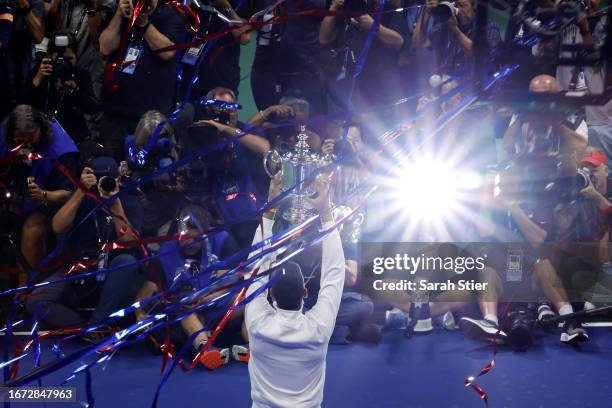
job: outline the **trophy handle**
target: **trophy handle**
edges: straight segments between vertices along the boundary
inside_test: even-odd
[[[269,177],[272,178],[281,170],[281,158],[279,153],[275,150],[269,150],[265,155],[263,159],[264,170]]]

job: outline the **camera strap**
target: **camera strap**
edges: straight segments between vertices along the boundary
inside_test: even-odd
[[[67,10],[65,26],[66,29],[70,29],[75,6],[74,0],[70,0],[68,3]],[[73,33],[77,38],[79,33],[86,15],[86,11],[87,10],[83,9],[79,18],[79,20],[73,32]]]

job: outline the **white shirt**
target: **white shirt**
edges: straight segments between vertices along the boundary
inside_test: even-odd
[[[322,260],[320,288],[316,305],[305,313],[274,308],[267,300],[266,290],[246,305],[245,319],[249,335],[250,359],[248,366],[251,385],[251,397],[253,401],[253,408],[310,408],[321,407],[325,378],[326,358],[329,340],[333,331],[344,285],[345,261],[340,237],[338,231],[334,230],[322,241]],[[263,237],[259,228],[253,242],[258,242],[272,235],[273,221],[263,218]],[[247,292],[247,296],[266,283],[261,281],[252,284]],[[270,262],[269,258],[260,266],[260,271],[266,271]],[[328,228],[332,223],[326,223],[323,228]]]

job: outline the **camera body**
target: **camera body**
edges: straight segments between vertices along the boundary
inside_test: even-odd
[[[74,67],[71,62],[62,56],[59,56],[52,59],[51,64],[53,67],[53,77],[63,82],[75,79],[74,78]]]

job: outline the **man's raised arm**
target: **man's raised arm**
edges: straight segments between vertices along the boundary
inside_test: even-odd
[[[309,311],[305,314],[310,318],[314,320],[319,326],[323,328],[328,336],[331,336],[335,323],[341,299],[345,278],[345,259],[340,236],[338,230],[334,229],[323,241],[322,246],[322,259],[320,288],[316,305]],[[313,202],[319,210],[320,215],[324,230],[330,228],[333,223],[333,219],[329,205],[328,194],[329,188],[327,179],[321,178],[317,182],[317,189],[319,194],[317,202]]]

